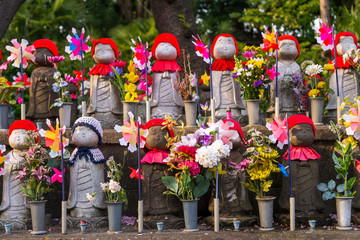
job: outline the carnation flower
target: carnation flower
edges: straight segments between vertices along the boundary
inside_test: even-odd
[[[107,187],[109,186],[108,183],[100,183],[102,190],[102,191],[106,191]]]
[[[323,67],[320,65],[316,64],[312,64],[312,65],[307,66],[305,70],[305,73],[308,75],[313,76],[321,73],[322,71],[323,73]]]
[[[199,174],[200,172],[200,168],[198,164],[199,163],[197,163],[193,161],[184,161],[186,162],[181,162],[178,166],[178,168],[181,168],[188,167],[188,168],[190,172],[190,176],[193,177]]]
[[[94,202],[95,201],[95,197],[96,193],[91,194],[87,193],[86,194],[87,199],[91,202]]]
[[[115,181],[114,181],[111,179],[108,186],[109,186],[109,191],[110,189],[111,193],[115,193],[120,191],[121,189],[121,187],[119,183]]]
[[[221,140],[216,140],[215,142],[211,144],[210,148],[213,148],[219,158],[223,158],[229,156],[230,154],[230,147],[222,142]]]
[[[201,165],[206,168],[211,168],[217,165],[217,162],[221,160],[215,155],[217,155],[213,148],[209,146],[204,146],[198,149],[195,157],[195,161],[199,163]]]

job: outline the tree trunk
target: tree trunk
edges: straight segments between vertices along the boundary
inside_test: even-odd
[[[4,36],[10,24],[19,8],[26,0],[2,0],[0,3],[0,14],[1,18],[0,25],[0,38],[1,40]]]
[[[117,2],[120,7],[121,11],[124,16],[125,19],[129,21],[131,21],[133,18],[133,14],[132,1],[130,0],[117,0]]]
[[[320,15],[323,22],[326,23],[326,21],[329,25],[329,26],[331,25],[330,12],[329,0],[320,0]]]
[[[161,33],[171,33],[175,35],[179,43],[181,49],[185,49],[187,54],[190,54],[191,64],[191,70],[196,73],[198,80],[203,73],[204,75],[204,70],[208,69],[208,65],[206,65],[202,59],[195,54],[195,47],[192,41],[192,35],[197,36],[198,32],[196,24],[192,6],[189,0],[150,0],[150,7],[154,17],[157,30]],[[204,38],[203,42],[207,45]],[[180,66],[181,62],[178,62]],[[209,71],[206,72],[209,74]]]

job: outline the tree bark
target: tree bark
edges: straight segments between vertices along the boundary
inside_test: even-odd
[[[320,0],[320,15],[323,22],[326,23],[326,21],[329,25],[329,26],[331,25],[330,12],[330,5],[329,0]]]
[[[129,21],[131,21],[133,18],[133,14],[132,1],[130,0],[117,0],[117,2],[120,7],[121,11],[124,16],[125,19]]]
[[[192,35],[197,36],[198,32],[196,24],[192,6],[189,0],[150,0],[150,8],[153,14],[155,22],[155,25],[159,33],[171,33],[175,35],[179,43],[181,49],[185,49],[187,54],[190,54],[191,68],[192,72],[195,72],[198,80],[202,74],[204,74],[204,69],[208,69],[208,65],[206,65],[202,59],[195,54],[195,47],[192,41]],[[203,41],[207,46],[207,42]],[[209,74],[209,71],[206,72]]]
[[[0,25],[0,38],[1,40],[4,36],[7,30],[15,15],[19,8],[26,0],[2,0],[0,3],[0,14],[1,18]]]

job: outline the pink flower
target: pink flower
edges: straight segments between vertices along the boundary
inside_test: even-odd
[[[22,104],[23,103],[22,98],[23,97],[17,97],[17,100],[18,104]]]
[[[123,70],[126,66],[126,62],[117,60],[115,62],[111,63],[110,62],[110,66],[113,66],[115,68],[123,68]]]
[[[64,60],[66,58],[63,56],[48,56],[49,63],[50,62],[54,64],[58,62],[60,62]]]
[[[256,52],[255,50],[249,50],[242,53],[242,55],[248,60],[254,57]]]
[[[43,176],[43,170],[41,165],[38,170],[33,169],[31,170],[32,174],[30,175],[35,175],[38,180],[42,180]]]
[[[248,167],[250,162],[250,160],[246,159],[243,160],[243,161],[238,164],[237,164],[234,162],[230,162],[229,164],[233,166],[237,169],[239,169],[236,171],[236,175],[239,171],[243,171],[241,172],[245,171],[246,167]]]
[[[76,100],[77,98],[76,94],[70,94],[72,93],[69,94],[72,100]]]
[[[21,169],[18,173],[19,175],[15,177],[15,179],[19,179],[19,181],[24,177],[25,177],[27,173],[27,169],[25,166],[21,172]]]
[[[190,172],[190,176],[193,177],[199,174],[200,172],[200,168],[197,162],[191,161],[184,161],[186,162],[181,162],[178,166],[178,168],[184,168],[188,167],[188,168]]]
[[[75,86],[79,80],[79,79],[73,77],[67,74],[65,74],[64,77],[66,82],[69,82],[74,84]]]
[[[272,68],[273,69],[268,69],[266,72],[266,73],[269,77],[269,79],[273,81],[276,75],[276,70],[274,65]],[[280,75],[279,71],[277,75],[279,76]]]

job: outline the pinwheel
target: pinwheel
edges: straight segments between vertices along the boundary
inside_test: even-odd
[[[62,175],[61,171],[60,171],[55,168],[53,168],[53,169],[55,173],[51,178],[51,183],[55,183],[53,182],[58,181],[60,183],[62,183]],[[65,173],[65,169],[64,168],[63,173]]]
[[[285,177],[289,177],[288,172],[287,174],[286,168],[289,168],[287,167],[289,166],[285,167],[281,164],[279,163],[277,164],[280,170],[280,171]]]
[[[276,34],[278,34],[274,32],[276,32],[275,27],[276,26],[272,25],[272,32],[269,31],[266,26],[264,26],[265,30],[265,34],[263,31],[262,34],[263,40],[263,44],[260,45],[264,52],[265,51],[269,51],[271,52],[278,49],[278,45],[276,42]]]
[[[35,51],[35,49],[33,45],[27,46],[28,45],[28,41],[24,39],[21,40],[21,43],[18,43],[16,38],[11,40],[13,46],[6,45],[5,49],[12,53],[11,54],[7,59],[8,61],[6,65],[12,61],[14,61],[12,65],[18,68],[20,67],[21,63],[22,63],[23,68],[27,68],[28,64],[27,60],[33,61],[35,60],[35,56],[31,53]],[[22,49],[22,59],[21,56],[21,47]]]
[[[316,38],[317,42],[319,43],[324,51],[328,50],[332,50],[334,48],[332,32],[332,27],[328,27],[328,24],[325,24],[320,18],[316,19],[319,21],[319,28],[315,28],[314,30],[320,35],[317,37]]]
[[[39,133],[42,137],[45,137],[45,143],[47,148],[48,146],[51,150],[49,155],[53,158],[57,156],[61,156],[60,155],[59,149],[61,148],[60,130],[64,135],[66,127],[64,125],[63,128],[59,129],[59,121],[60,120],[56,119],[56,125],[55,130],[53,127],[49,119],[46,119],[46,122],[50,130],[46,131],[43,129],[40,130]],[[62,137],[64,147],[68,146],[69,142],[69,140],[64,137]]]
[[[134,178],[135,177],[137,179],[139,179],[139,173],[138,169],[134,169],[130,167],[128,168],[132,170],[132,171],[130,175],[130,178]],[[141,179],[144,179],[144,176],[142,174],[142,170],[141,168],[140,173]]]
[[[191,36],[195,39],[196,42],[192,41],[195,46],[196,53],[199,57],[203,58],[203,59],[208,65],[210,62],[210,58],[208,46],[205,45],[202,41],[199,34],[197,39],[195,36]]]
[[[227,173],[228,172],[222,169],[222,165],[221,162],[219,162],[218,167],[218,175],[223,175]],[[213,172],[214,176],[215,179],[216,177],[216,169],[217,168],[216,166],[207,170]]]
[[[142,70],[147,66],[148,71],[151,71],[150,58],[151,60],[151,52],[147,51],[146,50],[148,47],[148,43],[145,44],[145,47],[143,44],[140,37],[138,37],[139,41],[139,44],[134,41],[136,40],[131,39],[132,43],[135,44],[135,47],[132,46],[130,47],[133,52],[134,52],[134,56],[133,60],[136,65],[138,69]],[[145,61],[148,63],[146,64],[145,66]],[[147,59],[145,60],[145,59],[145,55]],[[146,55],[145,52],[145,50],[146,51]]]
[[[132,112],[128,112],[128,114],[130,118],[130,122],[129,122],[125,120],[125,124],[122,126],[117,125],[113,128],[118,132],[122,132],[123,134],[123,138],[119,139],[120,145],[125,146],[129,144],[128,148],[130,152],[133,152],[137,150],[137,148],[136,144],[138,143],[137,136],[138,132],[137,127],[138,124],[141,124],[141,120],[140,117],[136,123],[135,124],[134,118],[134,114],[133,116]],[[147,130],[140,128],[140,147],[143,148],[145,144],[145,138],[148,134]]]
[[[75,28],[72,28],[72,33],[73,33],[75,37],[73,37],[70,35],[67,36],[67,39],[70,44],[70,45],[65,47],[65,53],[66,51],[69,55],[70,53],[70,59],[73,60],[77,60],[75,59],[81,60],[82,57],[84,52],[86,53],[91,51],[91,47],[87,46],[89,45],[84,44],[89,40],[90,36],[87,36],[84,40],[84,36],[85,30],[83,27],[82,29],[80,37],[77,33]]]
[[[23,82],[25,87],[30,87],[28,86],[32,84],[30,83],[32,82],[28,81],[28,78],[26,74],[23,74],[23,80],[21,77],[21,73],[19,72],[18,71],[17,76],[13,76],[14,83],[13,81],[12,84],[12,85],[19,84],[17,83],[21,83]]]
[[[359,126],[360,116],[357,110],[353,108],[351,108],[349,114],[345,114],[343,118],[343,120],[350,126],[346,128],[346,134],[349,135],[353,135],[355,139],[359,139],[360,138],[360,134],[357,133],[357,130]]]
[[[4,145],[0,145],[0,164],[2,164],[5,160],[6,158],[2,156],[2,153],[6,151],[6,146]],[[0,166],[0,175],[4,175],[5,173],[5,172],[4,168],[1,168]]]
[[[360,174],[360,161],[356,159],[355,158],[356,162],[356,169]]]
[[[273,122],[271,124],[269,123],[266,124],[266,126],[273,134],[269,136],[269,139],[274,143],[276,143],[277,140],[278,142],[277,146],[281,149],[282,149],[285,144],[288,144],[287,135],[287,131],[286,126],[287,118],[285,115],[285,118],[282,122],[280,118],[279,119],[275,117]]]
[[[213,123],[208,123],[208,125],[210,128],[210,130],[215,129],[216,129],[217,126],[219,130],[219,140],[223,141],[222,142],[230,147],[231,150],[232,148],[232,144],[230,140],[231,139],[235,139],[237,135],[238,134],[234,131],[230,131],[232,130],[229,128],[233,127],[233,123],[230,121],[225,122],[221,120],[217,121],[219,122]],[[208,132],[207,134],[209,134]]]

